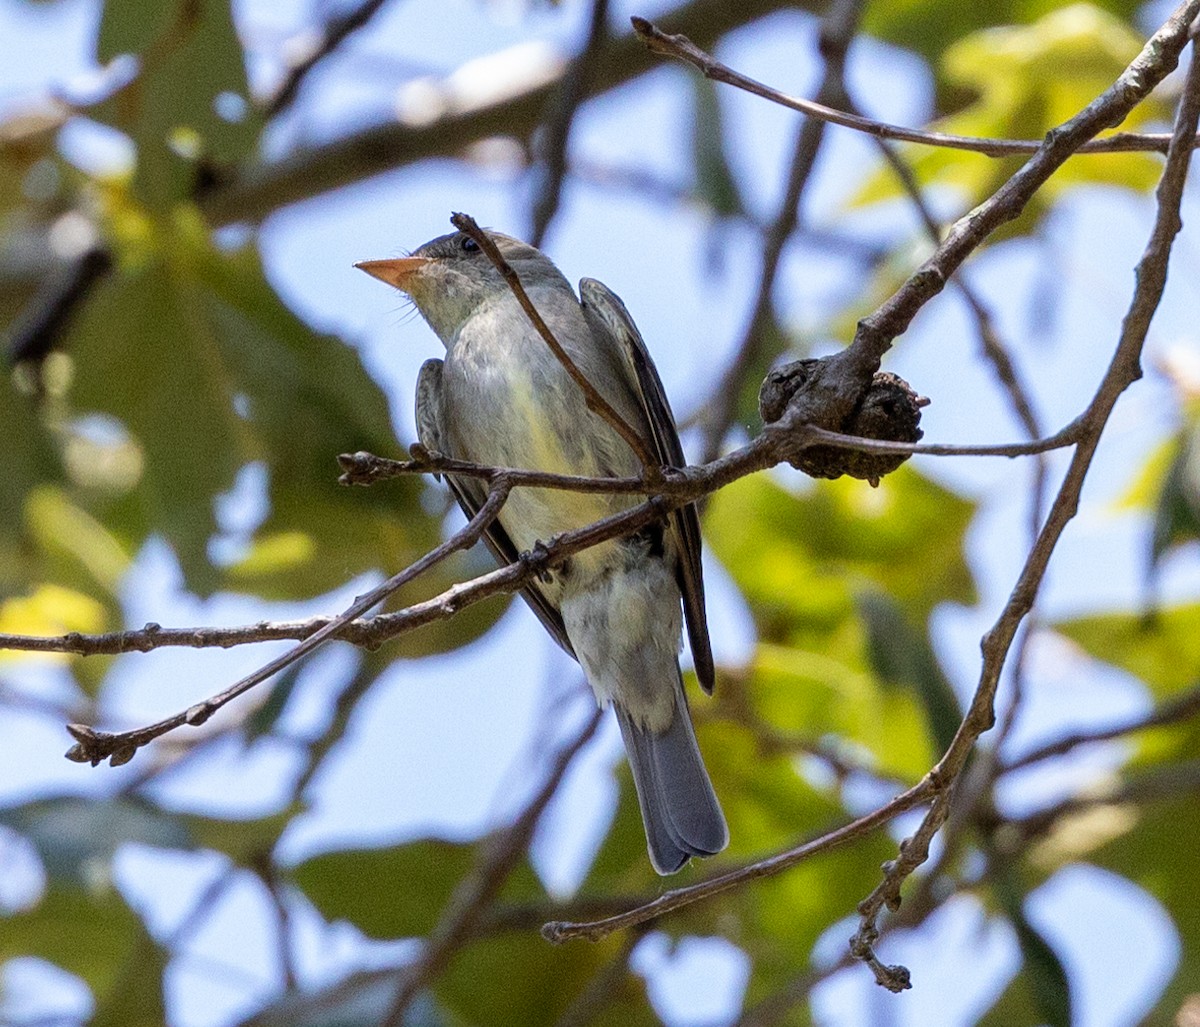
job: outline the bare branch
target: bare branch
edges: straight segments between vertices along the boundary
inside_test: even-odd
[[[784,247],[799,223],[800,204],[824,137],[825,122],[809,118],[802,121],[796,134],[787,185],[777,213],[764,235],[758,287],[751,315],[732,360],[712,392],[700,419],[704,435],[702,460],[709,461],[717,455],[734,416],[745,379],[758,361],[764,334],[773,317],[772,295]],[[817,95],[818,101],[828,102],[844,93],[843,79],[846,57],[860,20],[864,0],[837,0],[823,19],[820,31],[820,50],[824,60],[824,73]],[[633,18],[634,29],[645,38],[647,32],[658,31],[641,19]]]
[[[569,137],[575,114],[584,98],[586,82],[593,72],[597,57],[605,39],[609,0],[592,0],[592,5],[587,39],[563,77],[554,106],[541,130],[542,134],[538,149],[541,166],[541,183],[534,204],[529,243],[540,248],[547,230],[559,207],[563,181],[567,172],[567,156]]]
[[[284,80],[265,105],[265,113],[268,118],[274,117],[293,102],[304,80],[315,66],[335,51],[338,46],[350,35],[367,24],[388,0],[365,0],[358,7],[331,17],[322,28],[320,34],[299,60],[292,63]]]
[[[1002,765],[1001,773],[1009,773],[1069,752],[1081,746],[1115,739],[1147,729],[1181,722],[1200,714],[1200,685],[1157,706],[1147,714],[1131,718],[1107,728],[1090,731],[1071,733],[1055,741],[1036,748]]]
[[[1200,110],[1200,62],[1192,58],[1164,170],[1157,192],[1158,208],[1152,235],[1136,271],[1136,288],[1114,355],[1084,418],[1081,435],[1068,470],[1040,534],[1028,556],[1020,576],[998,620],[983,638],[980,680],[968,710],[948,750],[930,773],[938,781],[955,782],[979,736],[993,725],[995,694],[1002,668],[1018,628],[1033,605],[1052,554],[1068,522],[1075,516],[1084,481],[1101,434],[1119,397],[1140,375],[1140,354],[1165,283],[1171,245],[1181,226],[1179,211]],[[1200,0],[1190,0],[1179,8],[1115,85],[1064,128],[1063,137],[1076,137],[1081,119],[1107,109],[1110,103],[1120,105],[1143,93],[1175,63],[1200,6]],[[926,859],[928,843],[949,814],[949,801],[935,801],[913,839],[865,903],[860,927],[851,942],[851,951],[872,964],[882,985],[904,985],[898,967],[880,977],[872,947],[879,932],[876,923],[883,905],[899,904],[902,882]],[[1047,147],[1056,147],[1058,129],[1048,137]],[[997,195],[1008,189],[1014,177]]]
[[[666,511],[715,491],[740,478],[783,462],[804,447],[818,445],[905,455],[1016,457],[1074,445],[1081,428],[1077,420],[1052,436],[1031,442],[982,445],[917,444],[864,439],[806,426],[790,429],[770,424],[754,442],[709,464],[671,470],[670,475],[653,484],[638,478],[595,478],[485,466],[438,456],[414,447],[419,457],[410,461],[395,461],[365,453],[340,456],[345,483],[368,484],[392,477],[418,473],[447,473],[505,483],[505,488],[536,487],[595,493],[638,494],[647,496],[650,502],[550,541],[526,561],[493,571],[406,609],[364,620],[320,616],[298,621],[260,622],[240,626],[166,628],[152,621],[139,629],[98,634],[68,633],[57,637],[0,633],[0,650],[62,653],[85,656],[147,652],[166,647],[223,648],[268,641],[307,640],[318,633],[373,650],[392,637],[436,620],[445,619],[466,605],[519,589],[543,564],[637,529],[653,519],[655,509]]]
[[[696,902],[709,898],[751,881],[780,873],[814,856],[866,835],[901,814],[928,801],[937,794],[940,787],[932,777],[928,776],[920,782],[875,811],[815,839],[762,860],[686,887],[669,890],[654,900],[627,911],[596,921],[579,923],[558,921],[549,922],[542,929],[543,936],[558,944],[577,937],[597,941],[616,931],[648,922]]]
[[[138,748],[185,723],[194,726],[202,725],[218,710],[253,687],[296,661],[403,586],[456,551],[472,547],[498,514],[508,495],[508,489],[502,482],[494,482],[485,503],[467,525],[452,537],[379,586],[360,597],[343,613],[308,636],[292,649],[215,695],[159,722],[134,730],[117,733],[101,732],[85,725],[67,725],[77,744],[66,753],[67,758],[77,762],[90,762],[94,767],[107,758],[114,767],[131,760]]]
[[[112,256],[103,246],[95,245],[75,260],[58,268],[46,278],[9,331],[7,359],[13,365],[25,361],[40,361],[48,355],[93,287],[108,274],[113,264]]]
[[[646,19],[634,16],[631,20],[636,32],[653,52],[690,63],[709,79],[730,85],[821,121],[845,127],[877,138],[975,152],[994,158],[1034,154],[1043,147],[1043,141],[962,136],[914,129],[882,122],[854,113],[835,109],[826,104],[788,95],[733,70],[697,46],[686,35],[664,33]],[[1149,134],[1124,132],[1083,144],[1074,151],[1081,154],[1125,152],[1166,152],[1171,138],[1168,134]]]
[[[276,161],[259,160],[244,167],[233,178],[216,184],[197,200],[213,225],[259,221],[279,208],[398,167],[407,166],[431,157],[457,154],[477,141],[498,135],[525,139],[541,121],[565,74],[562,70],[534,83],[499,89],[485,98],[447,94],[445,113],[420,123],[389,120],[327,144],[310,148]],[[742,0],[734,5],[726,0],[690,0],[663,17],[664,25],[687,33],[704,44],[711,44],[727,32],[781,8],[819,9],[815,0],[804,0],[798,5],[776,0]],[[607,92],[659,66],[634,33],[604,40],[583,90],[584,99]]]

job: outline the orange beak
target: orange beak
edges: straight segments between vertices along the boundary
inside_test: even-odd
[[[355,267],[396,288],[407,292],[409,281],[431,262],[429,258],[409,257],[392,259],[371,260],[355,263]]]

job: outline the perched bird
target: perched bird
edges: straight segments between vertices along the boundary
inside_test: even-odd
[[[728,844],[728,828],[697,747],[678,664],[682,630],[681,599],[700,685],[711,693],[714,673],[704,607],[698,518],[690,505],[630,536],[601,544],[564,559],[525,588],[522,595],[558,644],[579,661],[599,703],[614,707],[634,777],[652,864],[661,875],[677,871],[690,857],[715,854]],[[584,393],[541,337],[496,268],[469,235],[455,232],[423,244],[410,257],[362,262],[355,266],[408,294],[446,348],[446,359],[425,361],[417,382],[416,417],[419,441],[431,452],[482,464],[588,476],[637,476],[642,466],[626,440],[586,406]],[[544,320],[580,370],[664,465],[682,466],[684,458],[671,411],[646,346],[621,300],[597,280],[582,279],[579,299],[557,267],[537,249],[509,236],[488,232]],[[639,497],[523,487],[515,489],[485,537],[495,557],[506,563],[561,532],[587,525],[638,503]],[[477,479],[448,476],[449,485],[468,517],[486,500],[486,485]]]

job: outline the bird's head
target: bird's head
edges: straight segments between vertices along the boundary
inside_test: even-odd
[[[449,345],[469,318],[486,303],[510,291],[504,279],[473,238],[463,232],[456,232],[428,241],[407,257],[359,262],[356,267],[409,295],[422,315],[442,341]],[[536,248],[504,234],[488,231],[487,235],[494,242],[507,263],[515,270],[526,290],[547,282],[566,282],[551,261]]]

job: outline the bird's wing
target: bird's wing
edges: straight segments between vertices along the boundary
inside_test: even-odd
[[[580,281],[580,293],[584,315],[594,334],[611,342],[637,387],[637,396],[650,429],[655,453],[664,465],[682,468],[686,462],[669,403],[657,371],[640,333],[620,298],[599,281],[586,278]],[[711,694],[714,682],[714,667],[706,618],[701,560],[701,538],[698,516],[694,505],[690,504],[673,512],[669,518],[680,548],[678,576],[696,673],[702,688]]]
[[[417,379],[415,412],[418,440],[430,452],[449,455],[442,424],[442,380],[443,360],[431,358],[422,365]],[[521,590],[521,595],[556,642],[574,659],[575,654],[567,635],[561,615],[534,583]],[[474,517],[486,500],[486,486],[478,479],[446,475],[447,483],[460,506],[468,518]],[[488,549],[501,564],[515,563],[520,557],[519,551],[497,518],[485,529],[483,538]]]

